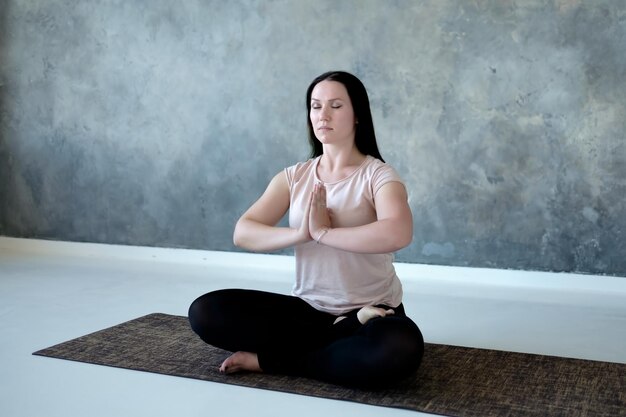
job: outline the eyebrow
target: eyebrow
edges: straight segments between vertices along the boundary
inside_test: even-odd
[[[325,101],[332,101],[341,100],[345,100],[342,98],[336,97],[338,98],[332,98],[328,100]],[[322,100],[314,98],[311,98],[311,101],[322,101]]]

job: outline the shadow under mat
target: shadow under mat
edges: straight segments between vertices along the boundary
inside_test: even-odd
[[[305,378],[277,375],[249,373],[223,375],[217,370],[220,364],[231,353],[206,345],[191,331],[186,317],[155,313],[38,351],[36,355],[189,378],[310,396],[349,401],[378,406],[400,408],[428,413],[462,417],[512,416],[626,416],[626,365],[614,363],[442,345],[426,344],[422,365],[414,377],[392,388],[375,391],[353,389]]]

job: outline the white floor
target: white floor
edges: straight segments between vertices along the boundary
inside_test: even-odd
[[[289,293],[294,261],[290,257],[97,245],[0,238],[0,416],[12,417],[53,416],[243,416],[381,416],[416,416],[425,414],[280,393],[32,356],[36,350],[153,312],[185,315],[189,304],[196,296],[214,289],[229,287],[246,287]],[[427,342],[489,348],[626,363],[626,278],[618,278],[397,264],[398,272],[405,285],[405,304],[408,312],[420,326]]]

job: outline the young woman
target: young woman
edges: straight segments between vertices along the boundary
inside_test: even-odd
[[[310,377],[348,386],[366,388],[385,387],[410,375],[419,367],[423,352],[423,339],[420,330],[405,314],[402,302],[402,287],[393,267],[393,252],[407,246],[412,240],[412,217],[404,185],[395,170],[384,162],[378,150],[367,92],[359,79],[349,73],[337,71],[323,74],[313,81],[307,91],[308,127],[312,158],[287,168],[275,176],[259,199],[242,215],[235,227],[234,244],[252,251],[270,251],[294,246],[296,262],[296,277],[291,296],[251,290],[229,289],[208,293],[195,300],[188,311],[191,328],[207,343],[234,353],[221,364],[220,371],[227,373],[246,371],[278,373]],[[289,227],[276,227],[287,210],[289,214]]]

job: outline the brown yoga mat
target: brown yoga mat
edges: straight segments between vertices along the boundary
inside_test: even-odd
[[[622,364],[431,344],[427,344],[422,365],[415,376],[395,387],[379,391],[365,391],[347,388],[305,378],[277,375],[244,373],[225,376],[219,373],[217,367],[230,353],[206,345],[191,330],[185,317],[155,313],[33,353],[38,355],[109,366],[318,397],[350,401],[379,406],[401,408],[435,414],[464,417],[512,416],[626,416],[626,365]]]

